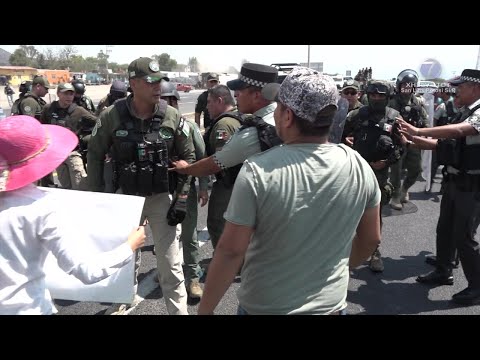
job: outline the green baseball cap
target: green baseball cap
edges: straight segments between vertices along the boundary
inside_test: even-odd
[[[130,63],[128,67],[128,71],[129,79],[139,78],[143,78],[149,83],[153,83],[161,81],[163,79],[169,81],[168,77],[160,71],[158,61],[146,57],[142,57],[137,59]]]
[[[63,92],[70,91],[75,92],[75,89],[71,83],[60,83],[57,88],[57,92]]]
[[[32,82],[32,86],[39,84],[43,86],[48,89],[53,89],[54,87],[50,85],[47,79],[40,75],[36,75],[38,76],[35,76]]]

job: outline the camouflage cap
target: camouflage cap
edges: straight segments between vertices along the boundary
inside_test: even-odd
[[[359,91],[360,87],[360,85],[358,81],[353,80],[349,80],[344,83],[344,87],[340,90],[343,91],[347,89],[353,89],[357,91]]]
[[[291,109],[297,116],[310,122],[315,123],[318,113],[329,105],[334,105],[336,108],[339,96],[335,82],[330,76],[322,74],[309,68],[303,67],[295,67],[286,77],[282,84],[274,83],[266,85],[262,91],[262,95],[268,100],[276,101],[280,102]]]
[[[38,84],[45,87],[45,88],[50,89],[54,88],[54,87],[50,85],[47,79],[42,76],[35,76],[32,82],[32,86],[34,86]]]
[[[157,61],[146,57],[142,57],[137,59],[130,63],[128,67],[128,73],[129,79],[138,78],[145,79],[148,83],[152,83],[159,82],[163,79],[169,81],[168,77],[160,71],[159,65]]]
[[[57,88],[57,92],[63,92],[70,91],[75,92],[75,89],[71,83],[60,83]]]

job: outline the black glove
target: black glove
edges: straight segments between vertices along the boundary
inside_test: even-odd
[[[180,223],[185,219],[186,213],[186,206],[187,198],[179,198],[177,197],[172,203],[167,213],[167,215],[168,225],[173,226],[175,226]]]

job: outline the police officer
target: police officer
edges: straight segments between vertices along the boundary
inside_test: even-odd
[[[124,98],[127,96],[127,87],[125,82],[118,80],[114,80],[110,88],[109,94],[100,100],[100,101],[95,112],[97,116],[106,108],[112,105],[116,100]]]
[[[156,252],[159,280],[169,314],[187,314],[187,297],[179,250],[179,245],[175,232],[176,225],[184,220],[186,213],[186,204],[191,180],[189,176],[178,176],[178,180],[175,184],[168,175],[168,162],[177,157],[190,163],[195,161],[195,153],[189,126],[181,117],[177,110],[161,99],[161,79],[169,79],[160,71],[158,62],[142,56],[128,65],[129,82],[132,93],[125,99],[119,100],[101,114],[93,131],[88,153],[88,181],[90,189],[94,191],[102,191],[104,187],[103,180],[104,159],[107,152],[111,151],[115,169],[118,192],[146,197],[141,219],[148,219],[152,232]],[[174,192],[174,198],[171,206],[169,191]]]
[[[208,89],[208,97],[207,108],[213,120],[210,128],[205,134],[205,138],[207,142],[207,155],[210,156],[221,150],[226,143],[233,135],[242,124],[243,121],[235,106],[235,101],[231,94],[230,89],[224,85],[218,85]],[[216,180],[213,184],[208,211],[207,224],[208,229],[213,248],[215,249],[222,233],[225,223],[223,216],[227,208],[232,192],[235,179],[242,165],[242,163],[232,168],[225,169],[215,174]]]
[[[54,88],[54,87],[50,85],[47,79],[42,76],[35,76],[32,82],[31,90],[25,93],[21,101],[19,102],[17,110],[14,114],[17,115],[29,115],[36,118],[38,120],[40,120],[41,114],[44,107],[46,103],[42,98],[47,94],[49,89]]]
[[[430,284],[453,284],[453,274],[452,270],[456,248],[469,286],[452,297],[453,302],[463,305],[473,305],[480,304],[480,247],[474,236],[480,223],[480,70],[465,69],[458,80],[453,81],[452,85],[456,86],[456,99],[460,105],[465,107],[460,116],[453,124],[431,128],[418,128],[404,121],[400,121],[402,128],[409,138],[412,147],[423,149],[436,149],[439,163],[445,166],[446,170],[444,192],[442,197],[436,237],[437,255],[436,269],[432,272],[417,278],[419,282]],[[426,139],[421,136],[431,137],[434,139]]]
[[[197,202],[197,192],[195,182],[195,177],[192,177],[190,188],[187,201],[187,207],[185,219],[182,223],[177,226],[181,230],[180,239],[182,243],[183,255],[185,266],[184,270],[187,292],[190,298],[200,298],[204,294],[199,281],[203,274],[199,262],[199,246],[197,232],[198,209]],[[198,126],[194,122],[184,118],[191,127],[191,134],[195,150],[195,155],[196,159],[201,159],[206,156],[205,145],[202,135]],[[161,98],[168,102],[168,104],[178,110],[178,103],[180,96],[173,83],[165,81],[161,81]],[[208,192],[208,177],[199,177],[199,183],[198,202],[201,202],[202,207],[206,205],[209,199]]]
[[[203,111],[204,128],[206,129],[210,126],[211,120],[207,107],[207,99],[208,93],[206,92],[211,88],[219,83],[219,75],[215,73],[210,73],[207,77],[207,90],[202,93],[197,99],[195,107],[195,121],[199,127],[201,127],[200,120],[201,115]]]
[[[191,165],[183,161],[173,162],[174,170],[180,173],[201,176],[213,175],[224,169],[233,167],[244,162],[250,156],[265,150],[270,147],[282,143],[275,131],[273,114],[277,106],[276,102],[268,100],[262,95],[262,90],[266,84],[276,82],[278,75],[278,71],[275,67],[253,63],[245,63],[242,67],[238,79],[227,82],[227,86],[234,91],[237,102],[238,111],[243,114],[251,114],[263,121],[254,126],[243,125],[241,130],[237,131],[223,147],[212,155]]]
[[[427,127],[428,115],[415,93],[418,81],[418,75],[414,70],[406,69],[399,73],[396,82],[396,93],[393,98],[389,103],[389,107],[399,111],[403,119],[409,122],[416,127]],[[406,203],[409,199],[408,190],[416,181],[422,171],[421,160],[421,152],[419,149],[409,148],[398,162],[391,167],[390,179],[394,188],[394,193],[390,205],[393,209],[402,210],[402,203]],[[401,178],[402,168],[407,169],[407,174],[402,184]]]
[[[358,109],[362,106],[362,104],[359,100],[359,86],[360,86],[358,82],[354,80],[348,80],[345,85],[341,90],[341,96],[347,100],[349,104],[348,112],[349,110],[349,112],[353,110]]]
[[[11,110],[11,114],[14,115],[19,113],[18,106],[20,102],[21,102],[25,95],[25,94],[31,90],[32,82],[33,81],[22,81],[19,87],[19,95],[18,99],[16,99],[12,106]]]
[[[387,106],[390,94],[390,87],[386,82],[375,80],[371,80],[366,90],[369,105],[353,111],[348,114],[344,127],[343,138],[345,143],[354,147],[371,166],[375,172],[382,195],[381,205],[386,205],[390,200],[393,191],[392,186],[388,181],[388,167],[394,163],[398,162],[404,150],[399,137],[395,132],[396,123],[396,118],[399,117],[399,112]],[[369,266],[372,271],[377,272],[383,272],[384,266],[378,246],[370,260]]]
[[[75,97],[74,102],[78,105],[84,108],[90,112],[95,114],[95,107],[93,102],[89,96],[85,95],[86,89],[84,82],[80,79],[76,79],[71,82],[71,83],[75,89]]]
[[[79,136],[79,145],[57,169],[58,179],[62,187],[66,189],[81,190],[88,190],[87,181],[86,164],[86,153],[91,132],[96,122],[96,117],[84,109],[73,103],[74,95],[74,87],[69,83],[60,83],[57,88],[57,92],[58,100],[44,106],[40,121],[44,124],[49,124],[62,126],[68,128]]]

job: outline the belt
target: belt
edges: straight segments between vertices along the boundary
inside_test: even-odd
[[[480,175],[480,170],[470,170],[466,172],[463,172],[449,165],[448,165],[446,170],[448,174],[458,175],[463,173],[469,175]]]

